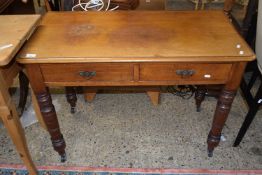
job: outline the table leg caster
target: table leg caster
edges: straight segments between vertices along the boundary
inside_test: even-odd
[[[61,156],[61,160],[60,158],[61,162],[62,163],[66,162],[67,158],[66,153],[63,154],[59,156]]]
[[[213,150],[208,150],[208,157],[213,157]]]
[[[215,136],[210,133],[208,136],[208,137],[207,141],[208,145],[207,149],[208,157],[213,157],[213,152],[215,148],[216,147],[217,147],[220,141],[221,135],[220,133],[219,136]]]
[[[71,111],[70,109],[71,114],[74,114],[76,111],[76,107],[71,107]]]
[[[196,107],[196,111],[199,112],[201,111],[201,107],[199,106],[200,107]]]

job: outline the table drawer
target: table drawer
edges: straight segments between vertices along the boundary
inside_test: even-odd
[[[133,66],[132,64],[110,63],[91,63],[75,64],[69,63],[71,64],[41,64],[41,70],[44,76],[45,83],[46,82],[74,82],[95,81],[93,82],[100,81],[108,81],[112,82],[117,81],[132,81],[133,79]]]
[[[171,64],[167,63],[161,64],[163,63],[155,64],[157,63],[152,64],[150,63],[146,64],[140,64],[140,81],[175,81],[179,80],[192,81],[226,81],[229,75],[231,68],[232,64],[212,64],[196,63],[192,64],[188,63],[178,63],[174,64],[170,63]]]

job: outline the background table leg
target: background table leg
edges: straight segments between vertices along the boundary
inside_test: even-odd
[[[149,96],[151,101],[154,106],[157,106],[159,104],[160,96],[160,91],[148,91],[146,92],[148,96]]]
[[[98,90],[96,88],[84,87],[84,97],[87,102],[92,102],[94,99],[96,95]]]
[[[76,91],[74,87],[67,87],[65,88],[67,101],[70,105],[71,106],[71,110],[70,110],[72,114],[75,113],[76,104],[77,100]]]
[[[207,89],[202,86],[198,86],[196,92],[195,91],[195,96],[196,108],[197,112],[200,112],[201,108],[201,104],[204,100],[206,95]]]
[[[36,167],[35,166],[31,158],[30,154],[28,150],[26,141],[22,127],[17,114],[16,110],[14,106],[12,106],[12,110],[6,110],[6,112],[1,111],[1,117],[5,126],[6,127],[11,138],[20,156],[28,170],[30,175],[36,175],[37,173]]]
[[[0,75],[0,116],[3,122],[5,127],[6,127],[11,138],[20,156],[28,170],[30,175],[36,175],[37,171],[35,166],[31,158],[27,145],[23,128],[22,128],[18,115],[14,104],[12,103],[11,98],[8,92],[8,88],[9,87],[5,86],[5,83],[1,74]]]

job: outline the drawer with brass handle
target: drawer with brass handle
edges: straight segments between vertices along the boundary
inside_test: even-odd
[[[131,64],[111,63],[85,63],[79,64],[81,63],[73,64],[61,64],[57,63],[59,64],[41,64],[41,70],[43,73],[45,82],[84,82],[88,81],[92,82],[111,81],[132,81],[133,79],[133,65]]]
[[[93,63],[61,64],[41,64],[40,66],[43,73],[45,82],[57,85],[62,85],[65,81],[69,85],[74,85],[78,83],[82,85],[94,86],[99,85],[107,85],[109,86],[113,84],[122,85],[146,85],[159,84],[166,85],[177,84],[214,83],[218,84],[226,82],[231,70],[232,64],[221,64],[215,63],[213,64],[197,63],[192,64],[188,63],[117,63]],[[138,69],[134,68],[138,66]]]
[[[232,64],[223,64],[213,63],[215,64],[196,63],[192,64],[188,63],[141,63],[140,66],[140,81],[191,81],[189,82],[198,81],[218,81],[225,82],[229,76]]]

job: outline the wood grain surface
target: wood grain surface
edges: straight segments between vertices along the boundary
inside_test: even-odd
[[[81,62],[178,62],[205,61],[212,62],[229,61],[250,61],[256,57],[245,42],[236,31],[228,19],[222,11],[181,11],[177,12],[171,11],[120,11],[118,12],[108,12],[104,13],[98,12],[92,12],[88,13],[82,12],[50,12],[45,15],[41,25],[30,41],[23,50],[18,61],[21,63],[58,63]],[[241,48],[236,48],[238,44]]]
[[[1,15],[0,18],[0,66],[7,65],[13,58],[17,52],[35,29],[40,20],[40,15]],[[3,47],[10,45],[10,47],[5,48]]]

